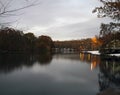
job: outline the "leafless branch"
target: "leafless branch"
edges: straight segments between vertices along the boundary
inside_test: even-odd
[[[8,0],[5,2],[6,1],[3,2],[0,0],[0,18],[3,18],[8,17],[22,15],[15,12],[17,12],[21,11],[30,7],[31,7],[35,6],[39,4],[38,1],[39,0],[35,0],[29,4],[29,0],[26,0],[26,4],[27,2],[28,4],[21,7],[11,9],[8,7],[10,7],[12,2],[14,1],[12,0]],[[12,23],[10,22],[6,22],[4,23],[0,22],[0,26],[1,24]],[[23,14],[23,13],[22,12],[22,14]]]

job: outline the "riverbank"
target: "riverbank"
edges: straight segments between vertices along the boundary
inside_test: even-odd
[[[95,55],[100,55],[100,52],[96,50],[97,51],[82,51],[85,53],[89,53]],[[116,54],[108,54],[106,55],[113,56],[120,57],[120,53]]]

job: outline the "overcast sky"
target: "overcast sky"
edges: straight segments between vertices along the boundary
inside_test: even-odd
[[[97,6],[101,4],[100,3],[98,0],[38,0],[40,4],[36,6],[32,7],[29,8],[22,11],[23,14],[16,18],[20,19],[15,23],[14,22],[13,26],[25,30],[24,32],[26,33],[28,32],[32,32],[37,36],[43,35],[47,35],[51,37],[54,40],[71,40],[87,38],[92,37],[99,34],[99,31],[100,23],[107,21],[104,19],[98,19],[96,14],[92,14],[92,10]],[[15,0],[18,1],[13,3],[14,7],[20,7],[18,6],[23,5],[27,2],[25,1],[33,1],[31,0]]]

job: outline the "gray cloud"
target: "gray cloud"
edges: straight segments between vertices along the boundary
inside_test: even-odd
[[[83,23],[84,22],[70,24],[64,25],[59,26],[55,27],[54,26],[47,29],[44,30],[46,31],[41,32],[37,31],[35,32],[39,34],[36,35],[40,34],[38,35],[46,34],[44,35],[49,35],[55,40],[68,40],[77,39],[88,38],[96,36],[94,35],[99,35],[100,26],[101,22],[105,22],[108,20],[103,19],[99,20],[101,19],[93,19],[89,20]]]
[[[63,40],[78,39],[90,37],[92,37],[95,35],[99,34],[99,28],[100,24],[102,21],[97,19],[96,15],[92,14],[92,10],[97,6],[99,5],[99,2],[95,0],[37,0],[41,3],[39,5],[29,8],[24,11],[25,14],[21,16],[20,17],[19,23],[17,27],[18,28],[22,28],[26,27],[27,29],[28,30],[24,32],[31,32],[36,33],[34,34],[38,36],[43,35],[47,35],[52,37],[54,41],[55,40]],[[16,7],[18,4],[19,3],[15,3]],[[15,25],[14,23],[13,26]],[[22,3],[24,3],[23,1]]]

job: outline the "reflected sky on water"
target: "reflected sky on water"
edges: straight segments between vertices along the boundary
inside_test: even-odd
[[[103,77],[101,79],[100,74],[102,75],[106,75],[107,71],[111,70],[112,66],[110,64],[109,69],[107,69],[106,65],[101,63],[106,63],[106,59],[103,59],[99,56],[92,55],[88,54],[58,54],[52,55],[49,53],[45,54],[39,55],[17,55],[13,54],[3,55],[0,56],[0,95],[95,95],[101,91],[105,89],[108,87],[108,84],[106,88],[102,85],[101,81],[102,82],[104,82]],[[119,74],[119,69],[115,70],[117,75]],[[118,59],[117,61],[113,61],[116,62],[120,62]],[[116,82],[112,81],[113,85],[114,84]],[[118,64],[117,68],[118,67],[120,67],[118,63],[115,64]],[[110,63],[107,60],[108,64]],[[117,81],[117,77],[116,80],[114,81]],[[108,79],[108,77],[105,78]],[[113,73],[112,76],[114,75]]]

